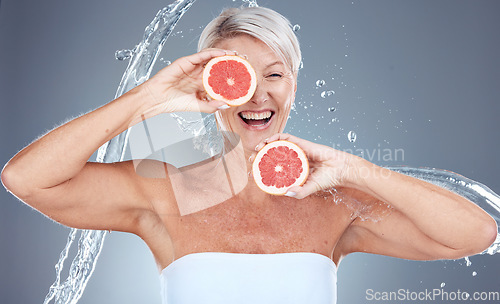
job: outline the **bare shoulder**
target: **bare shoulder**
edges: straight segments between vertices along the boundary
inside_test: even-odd
[[[374,224],[382,221],[394,211],[390,206],[363,192],[352,188],[339,188],[334,196],[337,204],[342,205],[346,214],[347,224],[335,248],[334,255],[334,260],[338,262],[347,255],[353,252],[358,252],[360,248],[359,240],[362,239],[362,235],[366,233],[366,229],[362,228],[367,224]]]
[[[179,175],[179,169],[172,165],[161,161],[150,159],[141,159],[139,160],[132,160],[119,163],[119,166],[122,166],[124,171],[142,187],[148,199],[151,203],[154,210],[162,209],[174,199],[171,177],[175,175]]]

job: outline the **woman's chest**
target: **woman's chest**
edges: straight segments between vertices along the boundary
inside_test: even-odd
[[[211,251],[224,252],[263,253],[292,252],[296,251],[315,252],[330,256],[338,240],[350,222],[349,213],[342,205],[337,205],[330,199],[318,196],[312,196],[302,200],[285,197],[270,197],[260,202],[249,202],[239,197],[235,197],[223,203],[203,211],[179,217],[166,224],[172,242],[176,258],[190,253]]]

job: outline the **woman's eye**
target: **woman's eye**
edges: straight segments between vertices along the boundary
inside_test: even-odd
[[[275,78],[281,78],[282,76],[281,74],[277,73],[271,73],[273,74],[269,74],[268,77]]]

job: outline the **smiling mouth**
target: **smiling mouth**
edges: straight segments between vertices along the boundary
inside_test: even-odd
[[[243,121],[245,123],[250,126],[263,126],[267,124],[271,119],[274,114],[274,112],[269,110],[268,111],[256,112],[249,111],[245,111],[238,113],[238,114]]]

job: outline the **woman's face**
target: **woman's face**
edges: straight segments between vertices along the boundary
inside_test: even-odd
[[[248,35],[242,34],[233,38],[224,40],[216,44],[216,48],[236,51],[239,55],[245,57],[256,71],[257,79],[256,91],[250,101],[240,106],[219,111],[219,123],[222,130],[236,133],[241,139],[243,146],[246,150],[253,150],[258,143],[276,133],[283,131],[291,109],[291,105],[294,101],[296,88],[296,74],[292,72],[289,66],[285,65],[282,58],[272,51],[265,43]]]

